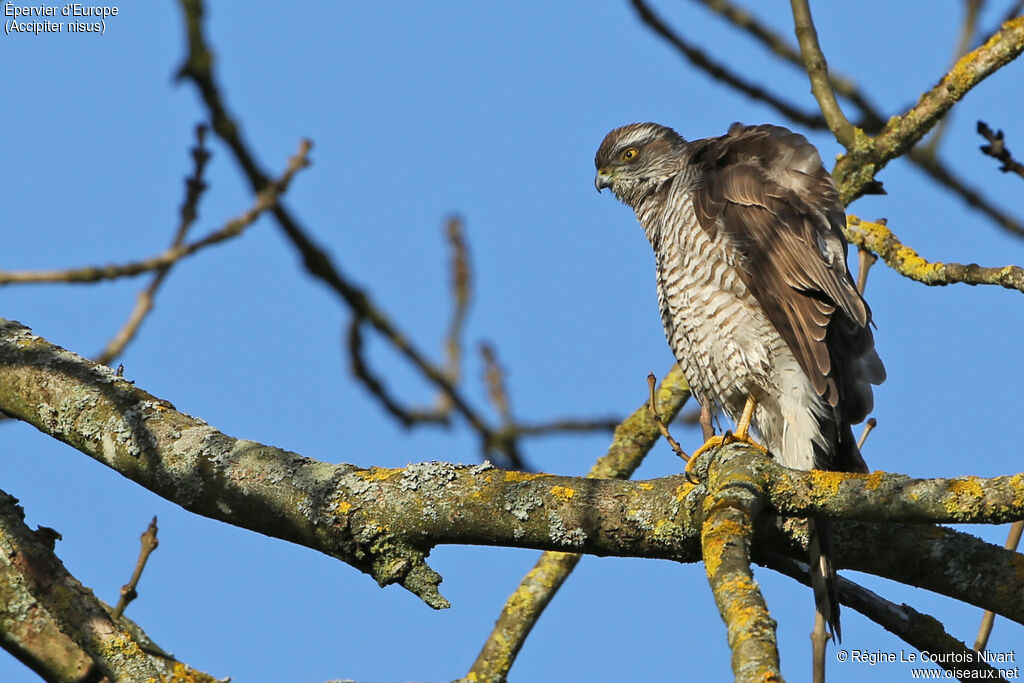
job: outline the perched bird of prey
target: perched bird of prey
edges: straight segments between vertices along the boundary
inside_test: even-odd
[[[844,208],[817,151],[804,137],[779,126],[733,124],[726,135],[689,142],[667,126],[641,122],[617,128],[606,136],[596,155],[596,189],[609,188],[623,202],[632,207],[655,252],[659,306],[667,339],[703,411],[723,412],[737,423],[736,436],[745,441],[751,425],[770,453],[788,468],[867,472],[850,427],[864,419],[873,405],[872,387],[885,380],[885,370],[875,350],[869,310],[847,268]],[[834,571],[830,562],[827,520],[811,520],[810,566],[817,607],[836,637],[840,635]]]

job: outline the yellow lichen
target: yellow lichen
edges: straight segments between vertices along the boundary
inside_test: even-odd
[[[340,501],[337,506],[337,509],[340,514],[346,514],[353,508],[352,504],[347,501]]]
[[[550,490],[553,497],[564,502],[568,502],[574,497],[575,493],[573,488],[561,486],[555,486]]]
[[[367,481],[383,481],[388,479],[395,474],[403,471],[400,469],[394,469],[375,467],[370,467],[372,468],[358,471],[354,474],[359,477]]]
[[[530,481],[548,475],[534,473],[530,473],[510,470],[503,471],[505,481],[510,482]]]
[[[638,484],[639,488],[646,491],[650,491],[654,489],[654,485],[649,482],[639,482]]]
[[[845,475],[844,473],[819,470],[811,470],[809,473],[812,483],[816,489],[821,492],[815,498],[831,497],[837,495],[840,487],[844,480]]]
[[[870,491],[877,490],[885,480],[885,474],[881,472],[874,472],[867,475],[865,482],[865,488]]]

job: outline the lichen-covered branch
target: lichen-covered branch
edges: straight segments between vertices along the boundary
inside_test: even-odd
[[[525,640],[548,604],[573,570],[582,556],[578,553],[548,552],[544,553],[507,601],[494,627],[465,680],[481,681],[504,681]],[[659,439],[660,430],[645,403],[634,411],[615,431],[607,453],[599,459],[587,474],[588,478],[611,479],[628,479],[639,466],[647,453]],[[666,423],[671,421],[691,395],[685,379],[676,365],[666,377],[656,394],[661,416]]]
[[[957,283],[974,285],[991,284],[1024,292],[1024,268],[1013,265],[998,267],[985,267],[974,264],[931,262],[924,259],[913,249],[902,244],[892,231],[882,222],[865,221],[854,215],[848,215],[845,234],[851,243],[875,253],[897,272],[907,277],[930,286],[940,286]]]
[[[771,616],[750,565],[750,554],[755,523],[764,508],[766,481],[751,482],[751,474],[758,471],[743,465],[742,459],[732,457],[733,446],[726,446],[727,451],[714,460],[708,472],[707,484],[708,492],[704,501],[701,537],[705,569],[718,609],[727,628],[733,673],[736,681],[781,681],[775,622]]]
[[[79,450],[161,496],[198,514],[313,548],[344,561],[374,577],[381,585],[399,583],[436,608],[447,604],[436,589],[441,579],[424,561],[433,546],[448,543],[509,546],[584,553],[697,561],[701,556],[699,539],[704,489],[690,485],[682,475],[640,482],[506,472],[485,464],[473,467],[442,463],[423,463],[393,470],[323,463],[294,453],[228,436],[140,389],[107,368],[55,346],[16,323],[0,320],[0,412],[24,421]],[[757,453],[732,447],[724,452],[767,484],[769,500],[780,513],[797,516],[824,515],[850,519],[996,523],[1024,518],[1024,475],[991,479],[916,480],[889,474],[858,475],[787,470]],[[971,565],[972,589],[982,576],[1002,590],[1018,590],[1017,600],[996,601],[984,590],[978,603],[956,585],[929,578],[929,588],[1024,622],[1024,566],[1012,567],[1022,556],[979,542],[991,563]],[[917,586],[926,580],[881,563],[873,571]],[[891,523],[860,531],[861,540],[891,533]],[[943,567],[969,553],[943,551]],[[918,544],[929,545],[935,532],[914,527],[926,538]],[[910,541],[883,542],[883,546],[906,549]],[[1017,560],[1001,560],[1007,552]]]
[[[150,680],[213,683],[215,679],[180,662],[153,644],[137,625],[125,618],[114,616],[113,611],[70,575],[53,552],[54,532],[45,528],[33,532],[24,523],[22,510],[10,496],[0,491],[0,646],[45,680],[60,683],[79,683],[106,675],[109,680]],[[148,678],[157,673],[161,678]]]
[[[955,170],[938,158],[932,146],[927,149],[914,146],[906,157],[933,180],[958,196],[969,206],[985,215],[998,225],[1016,235],[1024,235],[1024,225],[1015,217],[998,207],[978,190],[958,175]],[[803,68],[803,62],[799,52],[784,37],[756,19],[748,12],[725,0],[696,0],[722,16],[739,29],[750,35],[786,62]],[[828,69],[829,82],[835,93],[849,100],[860,112],[856,125],[869,134],[877,134],[885,124],[885,118],[880,109],[850,80]],[[822,117],[819,127],[827,127]],[[1009,14],[1005,20],[1012,19],[1015,14]],[[807,127],[809,122],[798,122]]]
[[[154,492],[198,514],[311,547],[342,560],[373,576],[381,585],[399,583],[436,608],[448,605],[436,589],[441,579],[424,561],[430,549],[438,543],[487,544],[611,555],[635,555],[694,560],[699,557],[697,534],[689,520],[691,487],[682,476],[645,484],[509,472],[486,465],[473,467],[431,462],[401,469],[361,468],[350,465],[332,465],[257,443],[232,438],[139,389],[110,370],[46,342],[15,322],[0,321],[0,410],[67,443]],[[654,525],[656,520],[675,520],[669,525]]]
[[[162,253],[143,260],[119,265],[93,266],[54,271],[0,271],[0,284],[56,282],[87,283],[138,275],[145,272],[164,269],[204,248],[237,236],[254,223],[265,212],[276,206],[279,198],[287,189],[294,175],[309,164],[308,155],[312,145],[307,139],[300,143],[299,150],[289,161],[287,170],[277,179],[270,181],[261,189],[253,206],[237,217],[227,222],[223,227],[201,239],[188,243],[173,246]]]
[[[839,599],[842,604],[859,612],[920,651],[949,655],[945,660],[940,659],[936,663],[951,671],[971,670],[985,673],[976,674],[974,678],[985,678],[994,667],[968,654],[972,651],[966,644],[947,633],[944,626],[932,616],[918,611],[906,604],[898,605],[839,575],[838,579]],[[790,559],[770,558],[767,566],[809,586],[810,582],[806,571]]]
[[[835,525],[838,566],[868,573],[929,590],[1001,615],[1020,624],[1024,624],[1024,555],[987,543],[976,537],[944,526],[927,526],[890,523],[882,525],[859,522],[843,522]]]
[[[791,7],[794,19],[794,26],[804,66],[810,80],[812,93],[816,99],[830,129],[838,141],[847,149],[853,148],[856,140],[855,130],[843,112],[837,100],[829,79],[827,63],[820,46],[807,0],[791,0]]]
[[[891,118],[877,137],[860,139],[851,151],[840,158],[832,171],[841,199],[847,205],[864,193],[880,170],[891,160],[903,154],[924,137],[940,118],[958,101],[983,80],[1003,66],[1018,57],[1024,49],[1024,16],[1009,21],[983,45],[961,58],[936,86],[923,94],[916,105],[902,115]]]
[[[161,673],[131,635],[118,626],[92,593],[67,572],[40,535],[33,533],[24,523],[24,513],[12,497],[0,491],[0,571],[10,580],[16,581],[59,625],[61,631],[67,634],[98,666],[101,672],[113,681],[133,681],[156,680]]]

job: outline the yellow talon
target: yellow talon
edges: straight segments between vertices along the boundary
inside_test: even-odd
[[[756,403],[753,397],[748,397],[735,432],[727,432],[722,436],[712,436],[690,456],[685,468],[684,472],[689,480],[694,481],[691,470],[700,456],[707,451],[729,443],[738,442],[746,443],[766,453],[768,452],[764,446],[752,440],[749,434],[749,429],[752,419]]]

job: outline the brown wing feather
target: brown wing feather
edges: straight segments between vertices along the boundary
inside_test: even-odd
[[[853,283],[845,262],[846,243],[841,231],[845,218],[837,193],[814,148],[802,136],[775,126],[746,127],[734,125],[725,137],[711,139],[694,155],[694,162],[701,165],[703,182],[694,193],[694,206],[702,228],[715,235],[719,230],[734,244],[743,262],[741,271],[750,290],[784,338],[817,391],[832,407],[840,407],[844,419],[857,423],[868,409],[848,384],[859,380],[855,363],[873,344],[869,328],[870,312]]]

